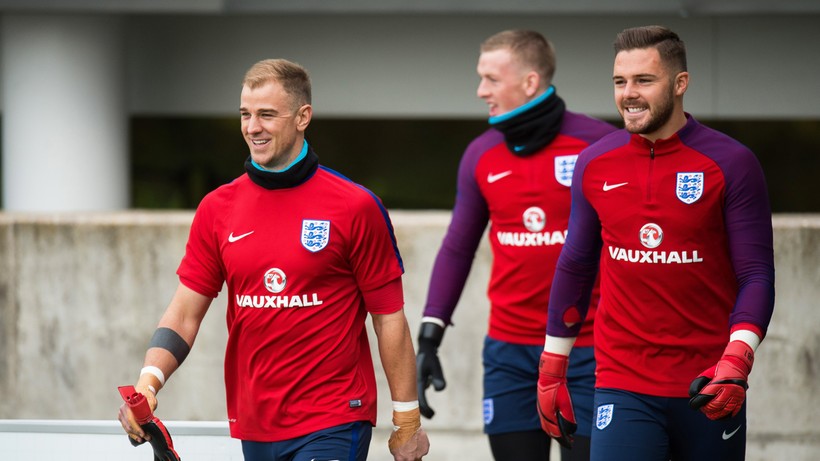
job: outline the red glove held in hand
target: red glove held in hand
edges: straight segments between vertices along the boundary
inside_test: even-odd
[[[538,397],[538,410],[542,428],[550,437],[554,438],[564,447],[571,448],[573,440],[572,434],[576,431],[577,427],[566,379],[569,357],[544,351],[541,356],[539,366],[539,378],[537,387]]]
[[[145,396],[137,392],[133,386],[120,386],[118,389],[122,397],[145,433],[151,436],[150,441],[154,454],[154,461],[180,461],[179,455],[175,452],[170,434],[162,422],[153,414]],[[145,442],[137,442],[133,438],[127,437],[133,446],[140,445]]]
[[[711,421],[736,416],[740,410],[745,399],[748,376],[751,370],[754,358],[754,350],[744,341],[735,340],[728,344],[723,355],[716,365],[704,371],[691,383],[689,391],[690,399],[689,406],[694,409],[700,409]]]

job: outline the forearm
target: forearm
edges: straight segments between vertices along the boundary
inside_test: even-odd
[[[165,337],[171,336],[176,339],[176,348],[166,340],[158,342],[156,334],[145,354],[143,369],[137,384],[137,388],[150,385],[157,391],[163,386],[165,381],[177,370],[188,351],[193,345],[195,339],[204,316],[210,303],[211,299],[195,292],[180,284],[171,302],[159,322],[156,331],[165,330]]]
[[[549,295],[546,333],[551,336],[558,337],[577,337],[581,329],[583,322],[587,315],[598,268],[596,262],[583,264],[573,260],[564,249],[559,258]]]
[[[451,322],[452,315],[461,296],[472,266],[474,253],[466,253],[460,254],[445,243],[440,249],[437,255],[432,269],[423,313],[424,317],[434,317],[441,320],[444,327],[448,326]]]
[[[398,402],[409,402],[417,400],[415,354],[409,329],[404,312],[400,310],[393,314],[379,315],[373,315],[373,323],[378,341],[378,348],[382,365],[388,382],[392,400]]]
[[[452,315],[462,293],[471,269],[476,252],[481,240],[489,218],[486,203],[478,192],[470,190],[461,194],[452,214],[452,219],[437,255],[433,266],[423,315],[435,317],[443,320],[446,326],[450,324]],[[474,185],[467,189],[475,189]]]

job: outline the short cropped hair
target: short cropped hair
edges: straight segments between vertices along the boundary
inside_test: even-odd
[[[531,67],[539,74],[544,85],[548,86],[552,81],[556,68],[556,55],[553,45],[540,33],[530,30],[507,30],[498,33],[488,38],[481,44],[480,51],[485,52],[501,49],[509,49],[516,60],[525,66]]]
[[[290,96],[295,109],[307,104],[311,104],[311,84],[309,75],[306,69],[299,64],[283,59],[267,59],[255,63],[245,74],[242,85],[254,89],[259,87],[271,81],[275,81],[281,84],[283,88]]]
[[[663,63],[674,73],[687,71],[686,51],[685,44],[676,33],[665,27],[656,25],[625,29],[617,35],[613,45],[616,55],[620,52],[637,49],[656,48]]]

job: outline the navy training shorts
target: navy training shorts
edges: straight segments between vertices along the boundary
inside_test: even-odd
[[[372,434],[372,427],[369,422],[355,422],[336,426],[322,430],[300,437],[277,442],[266,442],[242,441],[242,448],[245,461],[322,461],[333,460],[356,461],[366,461]]]
[[[538,366],[543,346],[518,345],[485,337],[483,356],[484,376],[483,380],[484,394],[483,400],[484,432],[489,435],[525,431],[540,430],[541,426],[537,410],[537,394]],[[568,374],[568,383],[578,426],[577,435],[589,437],[592,427],[595,361],[592,347],[575,347],[571,351]]]
[[[717,421],[709,420],[701,411],[691,409],[688,405],[689,398],[675,398],[651,396],[616,389],[600,388],[595,391],[594,401],[596,410],[595,425],[591,438],[591,461],[665,461],[672,459],[679,461],[742,461],[745,457],[746,433],[746,403],[735,418]]]

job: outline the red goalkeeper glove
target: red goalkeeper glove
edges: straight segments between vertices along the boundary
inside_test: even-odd
[[[137,392],[134,387],[130,386],[120,386],[118,389],[125,403],[133,414],[137,422],[145,433],[150,436],[149,441],[154,453],[154,461],[178,461],[181,459],[174,449],[172,440],[170,434],[164,425],[153,413],[144,395]],[[145,442],[138,442],[129,436],[128,438],[132,445],[135,447]]]
[[[754,358],[754,351],[745,341],[736,340],[729,343],[717,364],[704,371],[691,383],[689,391],[690,399],[689,406],[694,409],[700,409],[711,421],[736,416],[743,404],[746,394],[748,376],[751,370]]]
[[[569,357],[564,355],[555,354],[543,351],[539,363],[539,378],[537,387],[538,397],[538,412],[542,428],[550,437],[554,438],[564,447],[571,448],[573,440],[572,434],[576,431],[577,427],[566,379]]]

